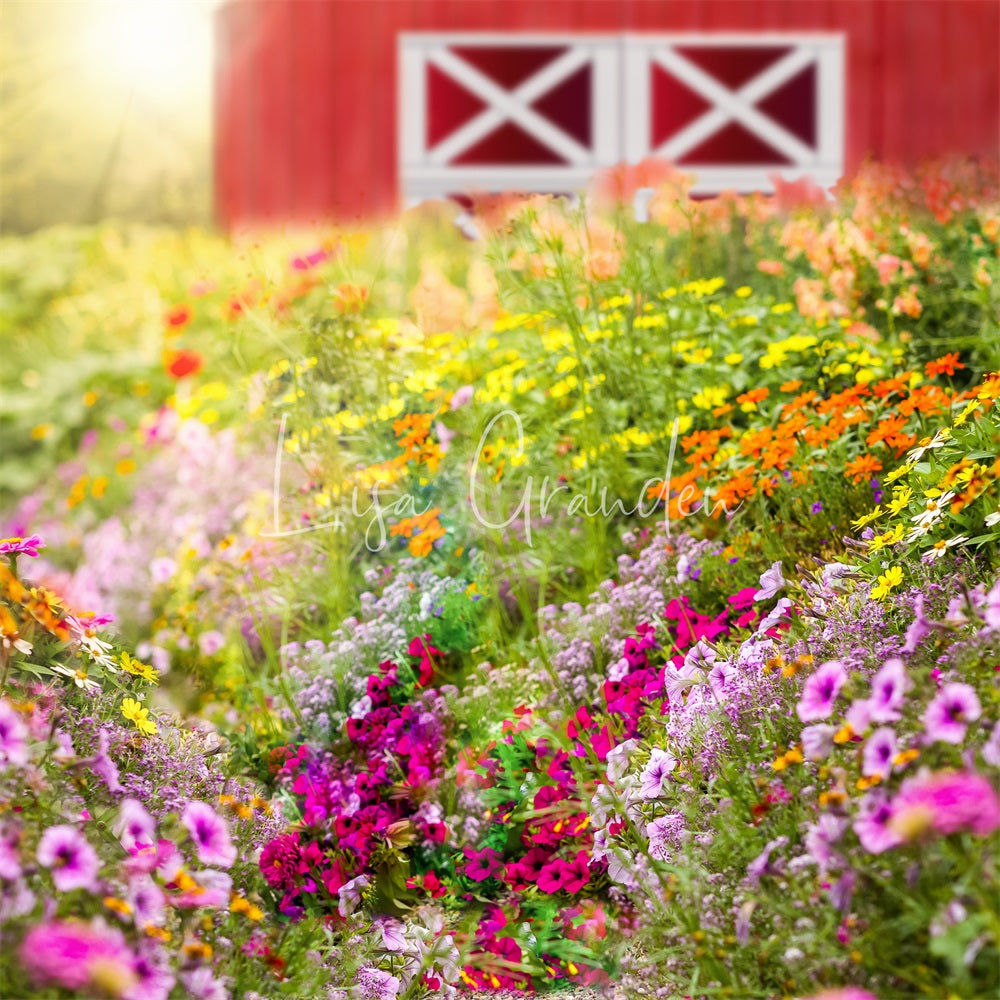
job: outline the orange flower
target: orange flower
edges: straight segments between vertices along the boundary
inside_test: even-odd
[[[204,367],[204,358],[197,352],[186,349],[179,350],[169,350],[164,352],[163,361],[166,372],[172,377],[177,379],[196,374]]]
[[[779,387],[779,390],[783,392],[796,392],[803,384],[802,380],[793,380],[786,382]]]
[[[766,387],[760,387],[741,394],[737,398],[737,403],[756,403],[764,400],[769,396],[770,390]]]
[[[933,361],[929,362],[925,365],[925,372],[928,377],[932,377],[943,374],[950,376],[955,374],[956,369],[966,368],[965,364],[959,361],[959,355],[956,351],[945,355]]]
[[[845,464],[845,477],[852,478],[854,483],[859,483],[872,477],[883,468],[882,463],[877,459],[868,455],[863,455]]]

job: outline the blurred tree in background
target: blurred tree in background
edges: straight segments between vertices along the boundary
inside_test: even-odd
[[[110,218],[177,224],[209,223],[212,211],[211,117],[212,21],[216,0],[3,0],[0,13],[0,229],[13,234],[59,223],[88,223]]]

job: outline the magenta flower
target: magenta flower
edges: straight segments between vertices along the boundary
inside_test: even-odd
[[[863,847],[873,854],[879,854],[900,844],[903,840],[890,824],[893,815],[893,811],[884,792],[880,789],[872,789],[860,802],[858,815],[853,824],[853,828]]]
[[[98,925],[88,925],[73,921],[54,921],[34,927],[26,934],[19,952],[20,962],[30,978],[36,985],[53,984],[81,992],[94,985],[93,978],[99,971],[102,984],[113,977],[122,984],[122,993],[131,986],[135,977],[133,970],[134,956],[128,948],[120,931]]]
[[[905,783],[893,803],[892,827],[908,840],[928,828],[941,835],[947,835],[965,829],[978,836],[987,836],[1000,827],[1000,800],[992,783],[979,774],[944,772],[926,777],[920,777]]]
[[[476,882],[481,882],[490,877],[500,877],[504,869],[501,855],[495,850],[488,848],[478,851],[468,846],[463,850],[467,861],[463,871],[464,875]]]
[[[760,588],[754,595],[754,601],[764,601],[776,596],[778,592],[784,588],[786,584],[782,574],[782,564],[780,560],[772,563],[771,567],[759,577]]]
[[[98,856],[86,839],[75,827],[65,824],[50,827],[43,833],[37,849],[37,860],[45,867],[51,869],[55,886],[61,892],[68,892],[79,887],[93,892],[97,890],[97,876],[99,868]]]
[[[154,820],[138,800],[129,798],[123,801],[120,807],[118,818],[112,828],[127,851],[131,852],[144,847],[153,847],[156,842],[156,828]]]
[[[28,748],[27,744],[28,734],[27,728],[17,712],[7,700],[0,700],[0,771],[10,764],[21,767],[28,761]]]
[[[966,734],[968,722],[976,721],[981,713],[981,706],[975,691],[970,685],[962,683],[945,684],[928,706],[922,719],[929,740],[957,744],[961,743]]]
[[[132,907],[134,924],[138,927],[149,925],[159,926],[164,922],[166,899],[165,895],[157,883],[148,874],[142,874],[132,878],[129,883],[127,894],[127,900]]]
[[[192,800],[185,808],[181,820],[195,843],[198,857],[203,863],[226,868],[230,867],[236,859],[237,851],[231,840],[227,825],[208,803]]]
[[[271,840],[262,850],[259,862],[260,869],[265,879],[271,887],[289,891],[295,888],[301,856],[300,847],[300,835],[296,833],[282,834]]]
[[[840,661],[833,660],[822,664],[806,681],[796,711],[800,720],[804,722],[820,721],[829,717],[839,693],[847,679],[846,670]]]
[[[25,538],[19,537],[7,538],[0,540],[0,554],[14,555],[22,553],[32,557],[37,557],[40,549],[45,547],[45,542],[36,534]]]
[[[853,986],[847,986],[828,990],[824,990],[804,1000],[879,1000],[876,996],[866,990]]]
[[[873,732],[866,740],[863,753],[862,774],[866,776],[877,775],[882,778],[886,778],[891,771],[893,760],[897,752],[897,741],[894,731],[888,727],[881,727]]]
[[[880,670],[873,677],[871,683],[871,695],[868,701],[871,721],[882,723],[898,721],[902,716],[901,709],[905,700],[905,695],[910,686],[903,661],[897,657],[886,661]]]

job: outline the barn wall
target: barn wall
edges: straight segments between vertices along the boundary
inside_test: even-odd
[[[1000,2],[993,0],[616,0],[506,0],[505,4],[473,0],[230,0],[217,14],[216,199],[218,220],[226,227],[273,218],[312,221],[333,217],[345,220],[393,212],[397,206],[396,45],[399,31],[631,31],[818,30],[847,33],[847,169],[853,169],[867,154],[911,164],[951,152],[989,156],[1000,154],[1000,67],[995,44],[1000,35]]]

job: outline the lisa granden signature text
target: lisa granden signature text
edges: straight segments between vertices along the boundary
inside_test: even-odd
[[[516,450],[513,457],[522,458],[524,454],[524,428],[519,415],[514,410],[503,410],[492,418],[482,433],[471,468],[469,498],[474,516],[484,528],[496,530],[509,527],[521,518],[524,542],[532,546],[533,518],[536,511],[543,518],[547,518],[551,506],[556,502],[570,516],[582,514],[586,517],[611,519],[616,513],[627,516],[638,514],[644,520],[655,515],[658,504],[663,503],[663,515],[666,534],[670,536],[670,505],[657,497],[646,507],[643,498],[659,492],[654,488],[671,481],[679,431],[679,418],[673,421],[665,476],[644,481],[635,504],[629,507],[621,498],[608,499],[608,489],[606,485],[597,490],[596,486],[589,492],[575,492],[566,484],[553,485],[549,474],[539,482],[536,495],[535,478],[529,474],[520,495],[520,501],[512,512],[502,520],[491,520],[479,504],[485,490],[479,476],[481,460],[495,426],[503,420],[512,421],[516,432]],[[712,505],[709,489],[704,490],[704,498],[697,511],[687,508],[695,499],[695,486],[687,483],[674,501],[682,519],[703,512],[712,517],[719,509],[728,516],[735,513],[742,506],[742,502],[731,510],[722,500]]]
[[[528,474],[517,505],[507,516],[498,520],[493,512],[484,511],[482,504],[487,491],[480,476],[483,455],[495,427],[502,421],[512,421],[516,432],[516,458],[524,457],[524,428],[520,417],[514,410],[504,410],[494,416],[483,431],[470,468],[469,501],[473,515],[481,526],[488,530],[506,529],[520,519],[525,543],[532,547],[534,517],[547,518],[554,503],[568,515],[610,519],[617,513],[625,516],[638,515],[643,519],[651,518],[662,502],[666,535],[670,535],[670,505],[657,497],[646,506],[643,498],[658,492],[655,487],[671,481],[679,429],[679,419],[673,422],[665,476],[644,481],[635,504],[629,506],[619,497],[609,501],[607,485],[587,492],[575,492],[563,482],[553,486],[551,476],[547,475],[536,485],[535,477]],[[361,502],[361,489],[355,484],[351,494],[351,512],[356,519],[369,518],[363,539],[370,552],[382,551],[388,540],[386,517],[416,517],[428,512],[434,506],[430,501],[422,509],[413,495],[404,494],[384,504],[379,492],[387,483],[377,480],[373,486],[364,490],[365,502]],[[283,528],[281,521],[280,500],[286,417],[282,415],[276,449],[272,498],[273,530],[259,532],[260,537],[273,538],[291,537],[325,529],[344,530],[346,526],[341,513],[294,528]],[[695,499],[695,487],[687,483],[673,503],[683,519],[700,512],[713,517],[719,509],[728,516],[740,509],[742,502],[732,510],[722,501],[711,504],[710,490],[706,489],[698,510],[687,509]]]

